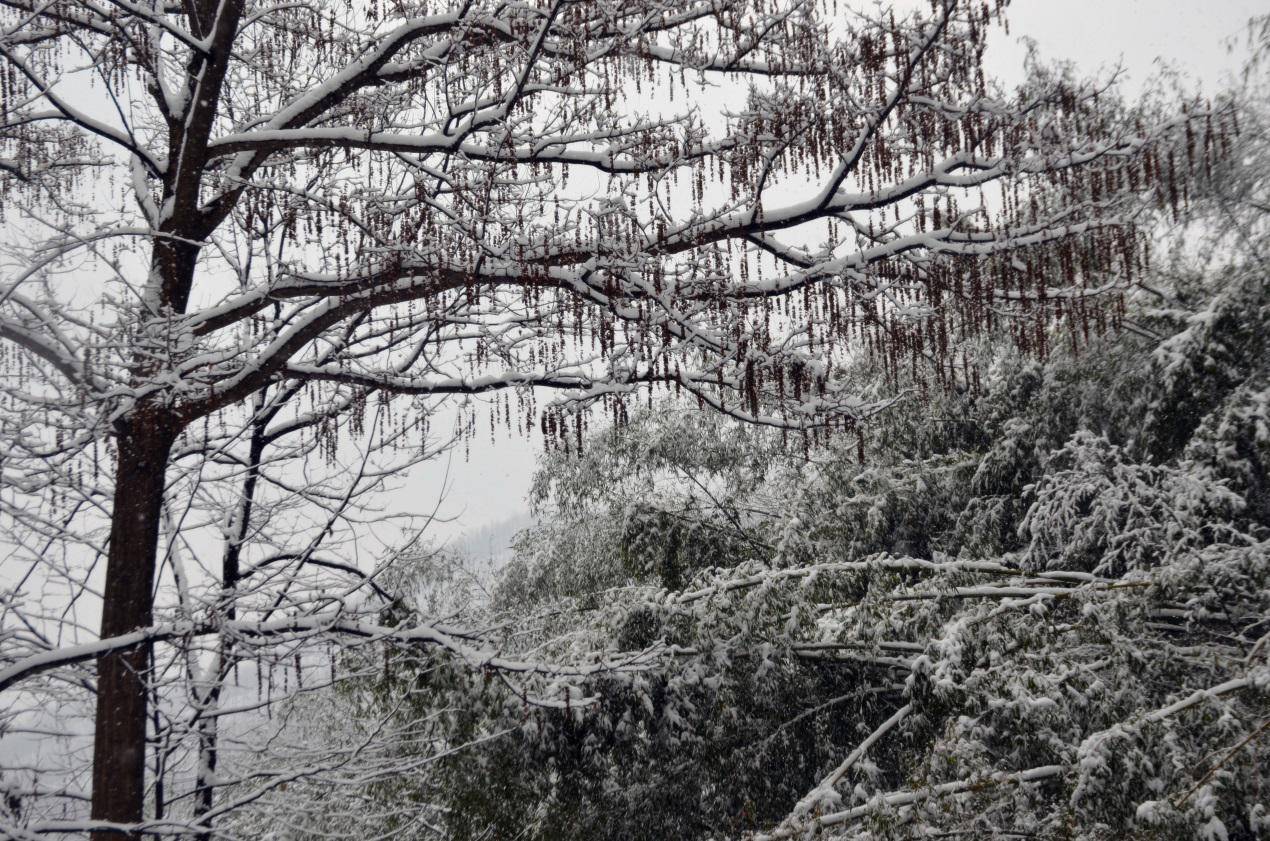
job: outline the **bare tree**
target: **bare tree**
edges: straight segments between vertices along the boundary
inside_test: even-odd
[[[587,407],[602,406],[619,419],[637,389],[663,388],[744,420],[809,432],[857,427],[888,401],[850,393],[836,375],[837,360],[867,352],[891,370],[920,365],[945,386],[973,380],[957,343],[1008,318],[1019,344],[1042,352],[1054,318],[1067,319],[1074,336],[1116,320],[1116,295],[1146,256],[1134,219],[1145,193],[1157,203],[1182,202],[1181,174],[1223,142],[1223,122],[1189,121],[1185,159],[1153,151],[1155,131],[1099,100],[1107,92],[1043,74],[1008,96],[985,83],[980,63],[986,34],[1003,6],[939,0],[921,14],[839,14],[830,2],[551,0],[522,4],[470,0],[442,10],[426,0],[272,3],[249,0],[5,0],[0,35],[7,275],[0,293],[0,333],[10,371],[3,396],[5,510],[25,547],[70,541],[84,518],[109,517],[101,591],[68,565],[64,577],[101,600],[98,640],[69,650],[31,630],[35,652],[13,660],[5,684],[63,663],[97,658],[91,826],[96,835],[140,832],[146,793],[147,678],[154,642],[202,634],[379,633],[353,620],[259,614],[155,623],[155,594],[167,489],[189,447],[209,459],[210,433],[226,423],[240,443],[280,389],[323,418],[358,417],[369,395],[493,394],[490,415],[514,430],[534,425],[558,445],[582,437]],[[230,536],[220,584],[232,592],[248,511]],[[454,639],[427,627],[410,637],[448,646]],[[552,389],[564,396],[540,412],[535,389]],[[398,441],[419,416],[392,419]]]

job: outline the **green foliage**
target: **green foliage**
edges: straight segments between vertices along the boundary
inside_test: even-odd
[[[1268,327],[1266,286],[1247,268],[1231,271],[1165,339],[1110,336],[1043,362],[999,352],[983,394],[936,394],[890,415],[869,439],[863,465],[850,441],[815,448],[806,462],[774,436],[751,432],[736,436],[726,421],[652,414],[593,440],[583,457],[548,461],[539,477],[541,524],[523,538],[520,577],[538,581],[536,604],[584,603],[593,645],[631,651],[666,645],[683,652],[650,674],[592,681],[598,704],[565,717],[551,712],[514,776],[550,781],[548,805],[522,824],[538,838],[722,837],[774,825],[904,697],[919,710],[852,770],[853,783],[817,805],[820,810],[869,801],[870,793],[1056,763],[1074,769],[1048,788],[997,787],[925,807],[927,825],[991,833],[1002,828],[1056,838],[1178,838],[1222,830],[1229,837],[1257,837],[1266,780],[1252,769],[1267,754],[1255,745],[1237,753],[1191,797],[1182,799],[1213,752],[1245,735],[1266,690],[1157,724],[1140,723],[1146,712],[1195,687],[1220,683],[1256,642],[1270,609],[1267,572],[1265,352],[1253,337]],[[1026,573],[1081,573],[1110,583],[1017,601],[944,595],[993,583],[978,575],[862,572],[728,590],[731,582],[845,560],[891,557],[1001,561]],[[878,837],[909,837],[913,818],[882,810],[861,823]],[[590,601],[583,579],[552,572],[570,561],[580,569],[606,569],[604,601]],[[684,605],[684,591],[727,591]],[[561,551],[560,534],[587,534]]]

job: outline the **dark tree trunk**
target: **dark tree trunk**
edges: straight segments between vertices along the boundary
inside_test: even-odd
[[[152,594],[166,467],[177,424],[159,413],[142,409],[119,424],[115,495],[103,598],[101,633],[102,639],[125,634],[152,624]],[[145,674],[149,663],[149,645],[141,645],[100,655],[97,662],[97,692],[91,818],[118,823],[137,823],[143,819],[145,780],[147,693]],[[119,838],[118,833],[103,831],[91,833],[94,841]]]

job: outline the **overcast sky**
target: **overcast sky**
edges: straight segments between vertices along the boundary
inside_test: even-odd
[[[1268,13],[1264,0],[1014,0],[1009,10],[1010,33],[998,32],[987,54],[988,70],[1005,81],[1019,76],[1026,50],[1022,39],[1035,39],[1043,59],[1072,59],[1085,74],[1096,75],[1123,64],[1126,93],[1137,94],[1164,60],[1195,81],[1207,94],[1216,91],[1226,74],[1237,72],[1245,52],[1247,24],[1254,15]],[[490,445],[488,436],[474,440],[466,464],[461,449],[453,454],[448,471],[449,490],[441,513],[455,519],[436,527],[437,538],[453,538],[468,530],[485,529],[513,517],[522,522],[537,445],[521,439],[508,440],[500,429],[497,443]],[[413,504],[431,509],[442,489],[443,463],[423,466],[405,489]],[[512,529],[496,529],[484,532],[483,544]],[[1232,54],[1227,45],[1232,39],[1237,47]]]
[[[1264,0],[1014,0],[1010,7],[1010,35],[999,34],[988,55],[988,64],[997,76],[1007,78],[1021,66],[1024,50],[1020,38],[1034,38],[1046,58],[1070,58],[1089,73],[1124,62],[1129,90],[1134,91],[1155,71],[1158,59],[1171,62],[1203,83],[1206,91],[1211,93],[1226,72],[1238,71],[1246,40],[1247,24],[1254,15],[1270,13]],[[1232,55],[1224,42],[1235,40],[1239,48]]]

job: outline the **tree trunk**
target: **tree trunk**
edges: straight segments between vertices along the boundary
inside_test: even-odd
[[[153,584],[166,466],[177,426],[161,414],[143,409],[133,414],[119,426],[114,503],[103,600],[101,638],[121,635],[152,624]],[[103,654],[97,659],[97,692],[91,818],[116,823],[139,823],[144,817],[147,706],[146,671],[150,662],[148,644]],[[94,841],[119,838],[118,833],[103,830],[91,833]],[[140,833],[128,833],[129,837],[140,838]]]
[[[235,591],[238,586],[242,548],[250,533],[255,494],[266,444],[266,433],[269,421],[276,415],[277,409],[263,415],[266,391],[262,389],[255,395],[248,465],[233,534],[227,540],[222,557],[222,588],[228,600],[225,606],[225,618],[232,621],[236,615]],[[224,684],[235,667],[232,638],[222,635],[217,655],[212,667],[215,682],[202,699],[204,707],[200,712],[199,730],[199,755],[195,782],[193,816],[197,824],[209,825],[206,817],[212,810],[215,793],[215,775],[218,759],[218,744],[219,704]],[[198,841],[211,841],[212,833],[210,828],[197,836]]]

